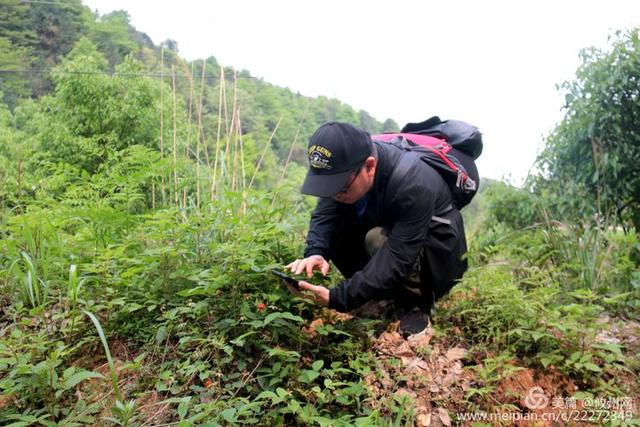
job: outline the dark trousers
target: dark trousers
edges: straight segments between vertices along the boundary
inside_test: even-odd
[[[415,278],[409,277],[402,283],[397,285],[391,293],[396,305],[402,308],[409,308],[415,306],[425,309],[430,309],[434,302],[446,294],[463,275],[467,268],[466,252],[467,248],[462,216],[456,208],[438,218],[443,221],[432,220],[429,226],[429,231],[426,243],[417,260],[415,270],[419,275],[420,296],[410,289],[416,286]],[[341,273],[348,278],[364,268],[370,259],[365,242],[366,237],[371,228],[362,226],[356,222],[342,224],[331,246],[331,259]]]

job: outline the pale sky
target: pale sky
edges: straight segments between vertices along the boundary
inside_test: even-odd
[[[308,96],[324,95],[337,98],[357,109],[364,109],[381,121],[391,117],[400,125],[438,115],[443,119],[465,120],[479,127],[484,135],[485,149],[477,164],[482,177],[505,178],[517,185],[523,181],[542,147],[544,138],[562,117],[563,98],[555,85],[574,77],[578,65],[580,49],[591,46],[607,48],[607,38],[615,30],[640,26],[640,0],[579,1],[569,0],[510,1],[470,0],[443,1],[277,0],[176,1],[126,0],[83,0],[84,4],[101,13],[119,9],[128,10],[133,26],[150,36],[156,45],[169,38],[177,41],[180,55],[189,60],[214,56],[221,64],[250,71],[252,75]]]

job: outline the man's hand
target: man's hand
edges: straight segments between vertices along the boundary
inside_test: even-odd
[[[286,266],[285,268],[290,269],[291,272],[297,275],[301,274],[305,270],[308,278],[312,277],[313,271],[315,269],[319,270],[323,276],[326,276],[330,268],[330,264],[325,260],[323,256],[319,255],[312,255],[303,259],[298,259]]]
[[[311,298],[317,303],[324,306],[328,306],[329,302],[329,289],[323,286],[313,285],[305,281],[299,281],[299,287],[301,291],[308,291],[303,294],[304,297],[309,298],[309,294],[312,294]]]

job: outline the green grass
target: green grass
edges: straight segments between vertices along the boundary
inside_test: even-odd
[[[38,238],[43,242],[64,241],[67,251],[38,249],[38,259],[31,257],[19,220],[9,220],[3,226],[1,265],[8,267],[0,276],[8,303],[1,320],[5,325],[0,341],[0,370],[7,373],[0,383],[2,393],[11,397],[0,416],[1,422],[86,423],[143,424],[153,409],[166,408],[159,416],[166,423],[253,423],[283,425],[411,425],[417,415],[410,402],[374,399],[363,378],[377,371],[379,363],[369,341],[371,320],[358,319],[330,324],[326,311],[290,296],[267,272],[300,254],[307,207],[298,212],[296,200],[252,191],[252,201],[241,214],[242,198],[233,192],[201,211],[168,209],[129,214],[127,231],[107,227],[97,236],[97,223],[113,221],[111,209],[92,212],[92,219],[76,221],[78,210],[52,205],[51,228]],[[458,286],[437,307],[437,346],[463,345],[472,356],[466,363],[476,382],[462,401],[442,401],[449,412],[503,407],[495,400],[503,380],[521,369],[552,370],[590,394],[624,395],[635,391],[629,382],[639,375],[624,344],[599,344],[594,340],[602,327],[597,318],[622,312],[637,317],[632,256],[638,241],[609,231],[597,236],[598,252],[582,253],[587,236],[577,228],[553,228],[541,225],[517,232],[501,226],[482,229],[470,240],[472,267]],[[106,356],[109,365],[110,386],[94,372]],[[326,320],[314,337],[301,332],[318,316]],[[76,321],[82,311],[92,322]],[[591,287],[584,278],[598,278]],[[154,395],[155,403],[144,403]]]

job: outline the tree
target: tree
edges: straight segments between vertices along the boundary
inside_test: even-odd
[[[384,122],[382,126],[382,132],[398,132],[400,129],[399,125],[393,119],[389,118],[384,121]]]
[[[50,66],[56,64],[59,57],[63,56],[70,52],[76,42],[86,31],[85,25],[89,18],[87,8],[82,5],[80,0],[69,0],[62,2],[33,2],[30,7],[31,23],[31,28],[35,29],[38,38],[36,48],[37,53],[42,62]]]
[[[0,70],[2,70],[2,74],[0,74],[0,89],[3,93],[3,97],[0,101],[4,101],[11,109],[16,105],[19,98],[29,96],[31,92],[26,78],[31,62],[28,49],[26,48],[14,45],[9,39],[0,36]]]
[[[637,168],[640,163],[640,45],[639,28],[628,32],[616,34],[609,53],[593,48],[581,51],[582,64],[577,71],[575,80],[563,83],[566,101],[566,116],[546,141],[546,146],[536,162],[542,173],[533,183],[537,191],[553,195],[557,206],[569,211],[574,217],[599,214],[614,222],[627,226],[633,224],[640,231],[640,175]]]
[[[23,47],[35,47],[37,38],[36,33],[30,24],[29,5],[19,0],[0,0],[0,22],[3,22],[0,26],[0,38],[7,38],[12,44]]]
[[[166,39],[166,40],[160,43],[160,47],[163,48],[171,50],[177,53],[179,51],[178,48],[178,42],[172,39]]]
[[[63,62],[53,72],[56,87],[54,97],[44,100],[47,108],[53,112],[54,120],[41,131],[42,149],[50,155],[53,160],[66,162],[92,173],[96,172],[102,163],[108,160],[113,153],[135,145],[140,145],[155,149],[157,145],[159,108],[158,84],[147,77],[137,76],[142,71],[141,64],[129,56],[117,67],[113,76],[105,72],[108,67],[107,60],[88,39],[82,38]],[[165,117],[171,117],[170,96],[165,101]],[[169,140],[170,131],[166,130],[165,137]]]
[[[367,132],[371,133],[375,133],[378,127],[378,123],[369,113],[364,110],[358,110],[359,120],[359,127]]]
[[[49,71],[56,65],[62,57],[70,52],[76,42],[86,31],[86,24],[93,19],[88,8],[82,5],[80,0],[71,0],[62,2],[30,2],[30,20],[29,27],[35,30],[37,37],[34,47],[34,59],[32,67],[35,71],[30,83],[36,96],[49,92],[52,88],[52,82],[49,76]]]
[[[89,38],[97,45],[99,49],[107,58],[111,66],[121,63],[128,54],[137,50],[138,46],[133,39],[133,30],[129,23],[130,19],[127,11],[114,11],[101,17],[92,26],[89,33]]]

